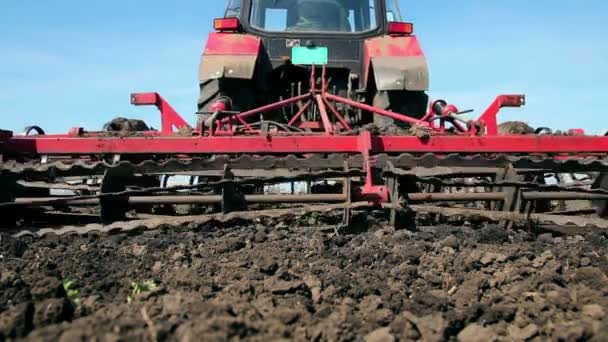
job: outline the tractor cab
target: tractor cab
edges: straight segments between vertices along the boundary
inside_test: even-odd
[[[210,35],[201,63],[200,75],[201,87],[201,97],[199,101],[199,112],[213,113],[212,106],[219,97],[229,98],[231,106],[238,112],[293,96],[309,89],[312,65],[318,70],[323,67],[329,82],[328,89],[338,95],[369,104],[400,112],[406,110],[413,116],[424,116],[427,104],[428,72],[425,58],[413,32],[413,25],[403,21],[397,0],[228,0],[224,17],[215,20],[214,27],[216,31]]]
[[[257,0],[229,0],[225,14],[225,18],[239,18],[245,31],[275,33],[316,33],[359,34],[363,33],[372,34],[379,34],[386,33],[387,23],[402,21],[397,0]]]

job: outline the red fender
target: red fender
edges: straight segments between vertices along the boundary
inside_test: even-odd
[[[373,70],[377,90],[399,90],[426,91],[429,87],[429,77],[428,64],[418,40],[416,36],[385,36],[366,40],[364,44],[363,58],[364,68],[364,84],[369,84],[369,76]]]
[[[199,77],[201,81],[210,79],[225,78],[229,78],[252,79],[259,54],[262,44],[262,40],[258,37],[252,35],[235,33],[222,33],[214,32],[209,35],[204,52],[203,52],[199,69]]]

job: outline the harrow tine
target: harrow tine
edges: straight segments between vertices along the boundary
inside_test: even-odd
[[[99,199],[100,215],[102,223],[109,224],[118,221],[124,221],[129,208],[129,198],[125,195],[110,195],[112,194],[126,191],[127,187],[134,180],[134,175],[131,169],[122,167],[108,169],[106,172],[101,185],[101,194],[108,194]]]

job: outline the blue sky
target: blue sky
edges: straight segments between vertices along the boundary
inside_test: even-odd
[[[0,8],[0,128],[19,131],[26,125],[38,124],[48,132],[63,133],[75,125],[97,130],[108,120],[118,115],[141,118],[158,127],[158,114],[153,108],[134,108],[129,105],[129,93],[139,91],[157,91],[167,98],[188,121],[193,122],[198,93],[197,68],[206,35],[212,27],[212,19],[222,14],[224,2],[219,0],[148,1],[132,0],[77,1],[1,0]],[[483,110],[498,93],[526,93],[529,105],[523,109],[505,111],[500,120],[522,119],[532,124],[562,129],[580,127],[591,133],[602,134],[608,129],[605,110],[608,91],[608,2],[604,0],[519,0],[501,1],[473,0],[467,1],[428,0],[424,1],[402,1],[402,10],[408,21],[414,22],[431,67],[431,98],[444,98],[464,109]]]

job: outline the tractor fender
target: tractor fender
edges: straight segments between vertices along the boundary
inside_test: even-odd
[[[253,79],[260,50],[261,50],[262,42],[260,38],[248,34],[228,33],[218,33],[214,32],[209,35],[203,55],[202,53],[199,69],[199,79],[201,82],[211,79],[230,78],[243,79]]]
[[[372,77],[377,90],[394,90],[425,91],[429,89],[429,70],[427,61],[424,55],[417,38],[414,36],[386,36],[367,40],[364,42],[364,83],[369,85]]]

